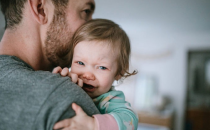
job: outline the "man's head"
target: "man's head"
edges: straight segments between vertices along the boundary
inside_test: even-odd
[[[0,0],[1,9],[5,17],[6,23],[6,28],[13,28],[21,22],[23,16],[23,12],[26,2],[29,1],[29,2],[32,0]],[[49,0],[54,4],[55,8],[55,13],[63,13],[67,7],[69,2],[70,1],[74,3],[78,3],[82,4],[82,1],[78,0],[79,1],[73,0]],[[94,0],[85,0],[83,3],[89,4],[94,11]],[[38,6],[42,6],[42,2],[50,1],[48,0],[34,0],[37,1],[40,3]],[[86,13],[89,13],[87,12],[92,10],[86,10]]]
[[[131,73],[128,72],[129,67],[130,47],[130,42],[128,37],[124,30],[117,24],[109,20],[103,19],[96,19],[88,22],[79,28],[76,32],[73,38],[72,43],[70,48],[74,48],[77,44],[83,41],[98,41],[100,42],[110,44],[108,45],[112,46],[113,50],[117,55],[117,69],[116,76],[119,76],[119,78],[123,77],[127,77],[133,75],[134,75],[138,72],[134,71]],[[72,53],[71,55],[73,55],[73,50]]]
[[[92,15],[95,7],[94,0],[0,0],[3,14],[5,15],[6,23],[6,29],[15,29],[25,27],[25,25],[36,27],[31,32],[38,31],[34,34],[39,36],[38,41],[41,46],[41,51],[43,54],[43,58],[47,60],[52,67],[57,66],[65,67],[70,65],[69,55],[70,47],[70,43],[73,35],[77,28],[89,20],[92,19]],[[33,23],[31,25],[28,23]]]
[[[89,0],[84,0],[87,1],[81,0],[70,0],[69,3],[70,8],[67,8],[67,11],[55,9],[55,14],[53,18],[52,22],[47,32],[47,38],[45,42],[46,44],[44,52],[46,52],[46,56],[47,56],[49,61],[54,65],[52,66],[58,66],[58,65],[62,67],[70,66],[70,60],[69,55],[71,50],[70,45],[71,40],[74,33],[77,29],[80,26],[92,18],[92,16],[94,9],[94,3]]]
[[[1,9],[5,17],[6,23],[5,28],[15,28],[21,21],[23,17],[23,11],[25,4],[28,1],[26,0],[2,0],[0,1],[1,5]],[[57,9],[65,9],[65,8],[67,5],[69,0],[52,0],[53,4],[59,8]]]

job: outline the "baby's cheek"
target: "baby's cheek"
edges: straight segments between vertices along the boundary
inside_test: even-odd
[[[78,76],[82,74],[81,68],[80,70],[78,67],[72,66],[71,68],[71,72],[77,74]]]
[[[103,88],[106,92],[109,91],[112,85],[113,81],[108,78],[106,78],[105,80],[104,78],[103,84]]]

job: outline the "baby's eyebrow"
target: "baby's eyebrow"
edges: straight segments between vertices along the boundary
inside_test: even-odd
[[[74,57],[78,58],[82,57],[79,55],[74,55]]]

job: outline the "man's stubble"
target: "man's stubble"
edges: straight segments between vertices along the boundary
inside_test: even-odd
[[[53,20],[48,29],[47,34],[47,39],[46,37],[45,43],[44,52],[47,58],[53,67],[59,66],[64,67],[69,67],[71,63],[70,52],[71,50],[70,46],[73,34],[74,33],[70,31],[70,27],[68,25],[66,21],[66,17],[64,12],[56,12],[55,10],[55,16],[54,14]]]

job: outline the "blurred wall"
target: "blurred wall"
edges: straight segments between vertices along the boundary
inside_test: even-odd
[[[159,0],[156,1],[152,0],[134,0],[130,1],[126,0],[108,0],[104,1],[100,0],[96,0],[96,10],[93,18],[105,18],[110,19],[116,22],[126,31],[130,38],[132,47],[131,64],[131,69],[138,69],[139,72],[137,76],[134,76],[124,80],[124,82],[118,88],[125,92],[127,100],[133,104],[136,99],[135,98],[136,83],[139,75],[151,75],[157,77],[157,85],[159,93],[170,97],[175,108],[175,119],[174,123],[175,130],[183,130],[184,122],[185,106],[187,83],[187,52],[191,49],[210,49],[210,0],[184,0],[186,1],[179,0],[175,1]]]

